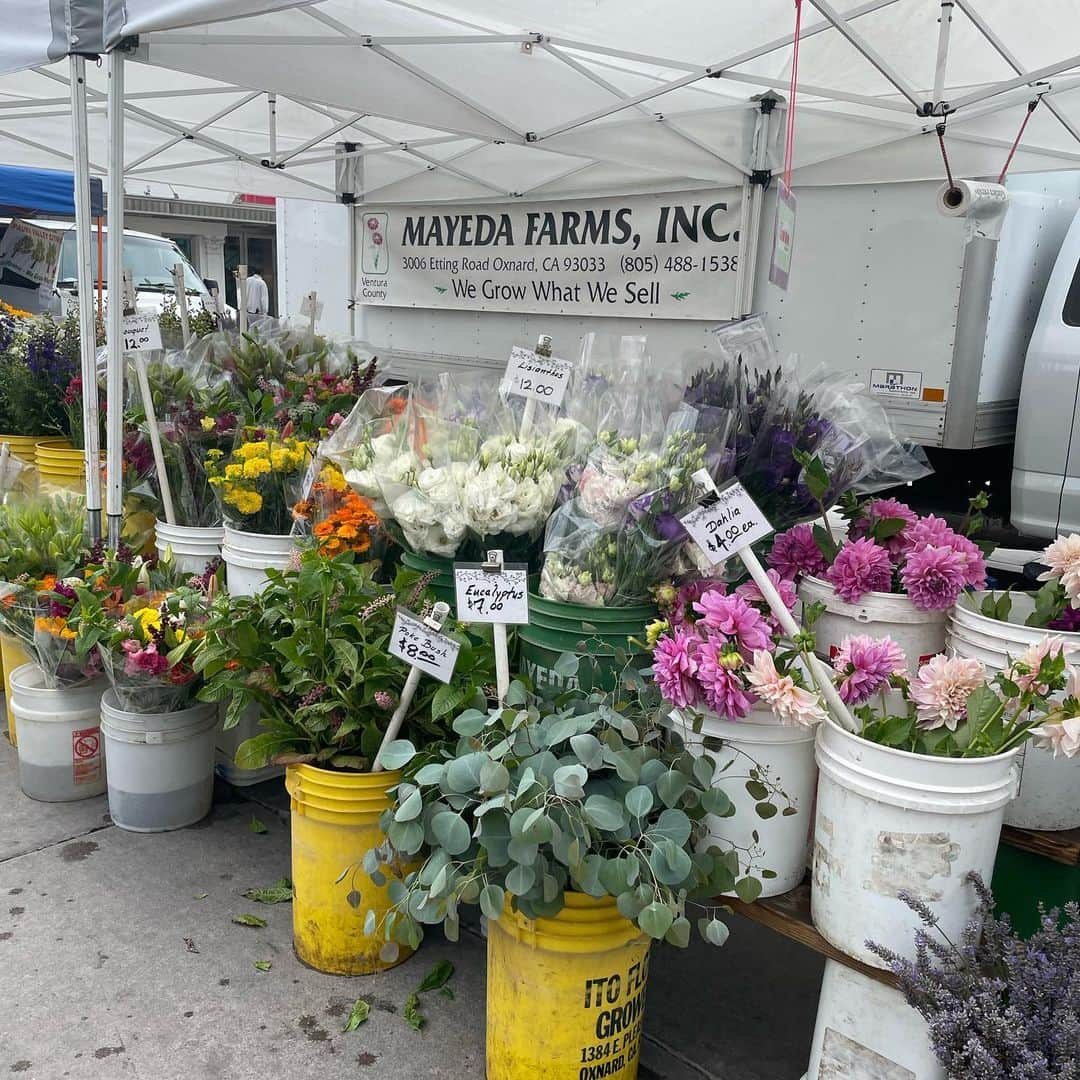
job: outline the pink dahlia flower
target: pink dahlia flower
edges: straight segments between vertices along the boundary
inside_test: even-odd
[[[1060,637],[1044,636],[1040,641],[1030,646],[1013,660],[1008,672],[1008,678],[1017,685],[1022,693],[1032,690],[1044,694],[1050,690],[1046,682],[1040,682],[1038,676],[1043,660],[1050,655],[1056,655],[1064,650],[1066,642]]]
[[[698,672],[697,654],[701,646],[700,640],[691,634],[677,629],[671,636],[665,635],[658,640],[653,653],[653,668],[655,681],[664,699],[678,708],[684,708],[698,703],[701,697],[700,690],[695,678]]]
[[[941,611],[950,608],[963,590],[968,577],[968,559],[950,547],[927,546],[917,549],[909,554],[901,573],[901,578],[905,591],[916,608],[926,611]]]
[[[873,591],[888,592],[892,584],[892,565],[887,550],[865,537],[844,543],[825,575],[826,580],[833,585],[841,599],[849,603],[856,603],[865,593]]]
[[[125,661],[125,673],[129,675],[142,675],[157,676],[163,674],[169,666],[166,656],[159,654],[155,644],[150,644],[140,651],[128,654]]]
[[[800,524],[776,536],[768,558],[769,565],[779,573],[782,578],[796,579],[802,574],[820,576],[825,572],[827,565],[825,557],[814,540],[811,525]]]
[[[1069,598],[1072,607],[1080,609],[1080,534],[1074,534],[1058,538],[1045,549],[1042,558],[1051,569],[1040,575],[1040,580],[1059,579]]]
[[[917,514],[907,505],[895,499],[876,499],[865,505],[860,514],[852,523],[848,534],[851,539],[865,538],[878,522],[890,519],[899,519],[905,523],[903,528],[892,536],[878,541],[889,553],[893,561],[897,562],[912,545],[908,531],[919,519]]]
[[[916,703],[919,726],[925,729],[936,729],[944,726],[954,732],[959,722],[967,716],[967,697],[985,682],[985,670],[982,662],[976,659],[946,656],[940,653],[922,666],[911,684],[911,696]]]
[[[776,570],[770,568],[767,572],[767,576],[776,589],[788,610],[793,610],[797,600],[797,592],[794,582],[781,576]],[[766,603],[765,598],[758,586],[752,579],[736,587],[735,594],[750,603]]]
[[[906,673],[906,659],[903,652],[897,644],[889,638],[875,639],[865,635],[853,635],[844,638],[832,660],[833,669],[843,677],[838,686],[838,694],[846,704],[861,704],[881,689],[887,686],[892,675]]]
[[[815,695],[809,691],[796,685],[791,675],[782,675],[777,671],[772,654],[762,649],[754,653],[753,661],[745,670],[746,679],[757,698],[768,705],[782,722],[810,726],[825,719],[825,710]]]
[[[1072,758],[1080,754],[1080,717],[1068,717],[1055,721],[1050,720],[1031,730],[1035,745],[1052,751],[1055,757],[1061,756]]]
[[[951,546],[950,541],[956,534],[944,519],[931,515],[918,518],[916,522],[905,530],[912,547],[936,546],[940,547]]]
[[[723,581],[707,579],[688,582],[677,589],[668,617],[673,627],[692,627],[695,621],[692,608],[707,592],[721,596],[727,593],[727,585]]]
[[[703,690],[705,703],[720,716],[729,719],[742,719],[748,714],[755,700],[753,696],[747,693],[737,672],[742,663],[741,656],[728,650],[728,644],[718,638],[711,638],[701,645],[698,656],[697,680]]]
[[[704,593],[692,606],[701,615],[703,624],[710,629],[717,631],[749,655],[753,650],[767,647],[771,638],[770,628],[760,613],[741,596],[721,594],[712,591]]]

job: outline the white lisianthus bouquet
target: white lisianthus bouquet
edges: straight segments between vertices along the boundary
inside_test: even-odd
[[[441,378],[434,387],[412,387],[405,409],[396,408],[394,415],[371,418],[372,402],[359,402],[355,421],[352,415],[323,447],[323,454],[341,465],[346,479],[359,493],[372,500],[381,518],[412,552],[445,558],[479,558],[488,547],[501,547],[526,561],[554,506],[568,467],[582,438],[581,425],[569,420],[544,420],[523,437],[515,433],[512,413],[499,403],[463,394],[459,385],[450,392],[446,380]]]

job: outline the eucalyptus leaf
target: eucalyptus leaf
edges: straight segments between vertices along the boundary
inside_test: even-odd
[[[464,820],[457,814],[450,811],[443,811],[434,815],[431,820],[432,833],[439,844],[453,857],[462,854],[470,848],[471,840],[470,831]]]
[[[416,755],[417,751],[410,740],[398,739],[390,742],[383,747],[380,753],[378,762],[384,769],[393,770],[400,769],[409,763]]]
[[[489,884],[481,890],[479,898],[479,905],[482,912],[488,919],[497,919],[503,914],[505,891],[497,884]]]
[[[637,818],[644,817],[652,809],[654,802],[653,793],[648,787],[639,785],[629,790],[626,794],[624,800],[625,805],[630,814]]]
[[[626,824],[626,813],[623,804],[603,795],[596,794],[588,797],[584,804],[584,813],[589,822],[600,830],[609,832],[617,830]]]
[[[638,916],[637,922],[642,931],[656,940],[663,940],[674,921],[674,915],[670,907],[658,901],[653,901],[642,910]]]

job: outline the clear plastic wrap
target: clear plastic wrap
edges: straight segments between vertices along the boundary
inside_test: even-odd
[[[687,535],[679,519],[691,510],[699,494],[691,477],[702,468],[714,473],[722,461],[729,423],[717,423],[717,413],[705,414],[684,403],[668,418],[658,450],[623,453],[601,441],[591,454],[579,480],[576,495],[558,508],[549,521],[545,537],[541,591],[546,597],[592,606],[626,606],[647,602],[653,586],[672,575]]]
[[[443,373],[405,388],[377,388],[367,392],[347,419],[321,447],[321,453],[342,468],[346,479],[360,495],[370,499],[392,534],[412,552],[442,558],[477,558],[490,546],[502,547],[508,559],[529,559],[558,494],[567,466],[579,449],[581,430],[578,425],[542,414],[533,420],[528,435],[520,436],[516,415],[499,396],[497,385],[485,374],[456,375]]]
[[[757,317],[716,330],[699,370],[691,378],[685,398],[704,412],[714,409],[731,410],[735,419],[723,462],[716,472],[736,476],[779,532],[797,522],[817,517],[846,491],[868,493],[923,477],[931,471],[923,450],[896,437],[884,408],[850,375],[828,371],[823,365],[806,371],[794,356],[781,363],[772,349],[761,319]]]
[[[266,535],[289,535],[294,529],[294,507],[306,497],[313,480],[313,445],[303,440],[277,437],[274,433],[262,429],[244,428],[239,434],[239,440],[229,454],[214,448],[205,454],[208,482],[218,499],[223,521],[238,530]]]

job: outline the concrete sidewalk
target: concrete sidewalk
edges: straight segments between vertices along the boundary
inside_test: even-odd
[[[302,966],[291,953],[291,905],[264,905],[242,898],[244,889],[269,885],[290,872],[286,801],[276,782],[243,792],[222,786],[212,815],[198,826],[166,834],[136,835],[111,826],[105,798],[70,804],[33,803],[18,790],[15,751],[0,738],[0,1072],[34,1080],[138,1078],[148,1080],[336,1080],[340,1078],[483,1078],[484,942],[473,932],[454,945],[432,932],[417,956],[389,973],[354,979],[322,975]],[[750,922],[733,917],[730,942],[720,951],[695,943],[687,950],[653,951],[641,1080],[796,1080],[805,1070],[821,972],[817,958]],[[424,994],[425,1027],[415,1033],[400,1015],[405,999],[437,960],[446,957],[455,963],[451,998]],[[354,1033],[342,1032],[352,1002],[361,995],[371,1004],[370,1019]],[[248,912],[264,917],[266,929],[234,925],[231,917]],[[249,828],[253,814],[269,828],[262,836]],[[271,961],[270,971],[258,971],[254,961]]]

